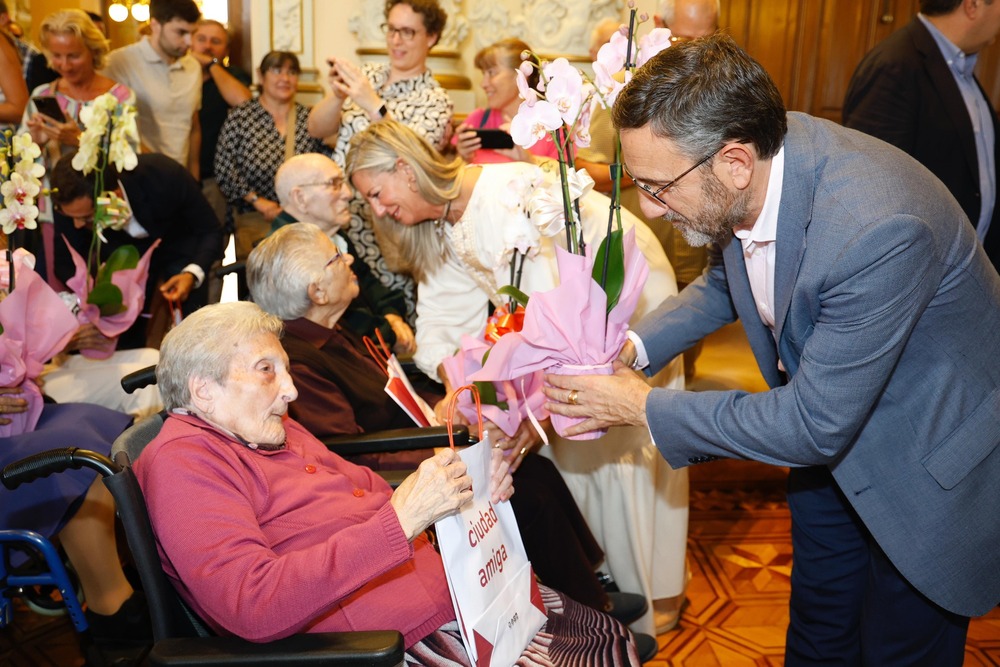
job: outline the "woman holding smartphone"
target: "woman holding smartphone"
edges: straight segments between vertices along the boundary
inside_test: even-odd
[[[21,130],[29,131],[33,139],[43,149],[41,158],[48,173],[61,156],[79,146],[79,139],[82,129],[79,118],[80,109],[102,94],[109,92],[122,102],[134,103],[134,94],[131,89],[96,72],[103,66],[110,47],[109,42],[84,11],[77,9],[66,9],[49,14],[40,25],[40,42],[49,66],[59,74],[59,78],[34,89],[23,115]],[[54,220],[49,196],[39,197],[39,221],[50,223]],[[51,227],[43,225],[43,235],[46,239],[45,266],[51,266],[51,231]],[[43,254],[36,250],[35,254],[42,260]],[[49,188],[47,175],[43,186]]]
[[[511,143],[509,148],[493,148],[479,131],[486,130],[501,131],[509,134],[510,121],[516,113],[521,102],[516,82],[516,72],[521,62],[521,53],[531,48],[516,37],[502,40],[484,48],[475,55],[474,65],[484,74],[481,85],[487,97],[489,107],[475,109],[457,128],[452,141],[461,157],[467,162],[479,164],[518,161],[538,163],[538,159],[557,159],[557,149],[550,136],[536,143],[528,150]],[[535,69],[528,81],[531,87],[536,86],[539,75]]]
[[[134,102],[134,94],[129,88],[97,73],[103,66],[110,47],[106,38],[82,10],[68,9],[55,12],[45,18],[40,28],[41,46],[51,68],[60,75],[58,79],[34,89],[22,121],[38,145],[50,145],[59,149],[56,158],[78,145],[82,129],[79,123],[79,112],[82,107],[104,93],[110,92],[122,102]]]
[[[351,137],[388,116],[412,128],[439,150],[445,146],[449,133],[453,106],[448,94],[434,78],[427,66],[428,52],[438,43],[447,21],[447,14],[436,0],[387,0],[383,30],[386,36],[387,63],[366,63],[360,66],[344,58],[328,58],[330,69],[328,80],[331,93],[313,107],[309,117],[309,133],[334,146],[332,157],[343,169]],[[407,307],[407,318],[411,323],[415,305],[414,282],[408,277],[395,272],[387,264],[373,230],[370,211],[362,198],[356,196],[350,204],[351,222],[342,229],[358,251],[357,259],[366,262],[386,286],[404,291]]]

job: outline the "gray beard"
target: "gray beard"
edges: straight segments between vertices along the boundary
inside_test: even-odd
[[[688,228],[683,228],[679,230],[686,242],[692,247],[702,247],[711,245],[715,242],[712,236],[705,233]]]

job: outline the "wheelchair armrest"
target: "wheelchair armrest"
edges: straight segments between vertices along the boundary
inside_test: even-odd
[[[245,273],[246,265],[244,261],[239,261],[217,267],[214,271],[215,277],[222,278],[230,274],[236,273],[237,275]]]
[[[379,452],[393,452],[449,446],[448,430],[446,426],[424,428],[416,427],[330,437],[323,439],[323,444],[331,451],[342,456]],[[469,434],[467,425],[455,425],[453,429],[456,445],[469,445]]]
[[[137,390],[156,383],[156,365],[151,365],[146,367],[125,375],[120,381],[123,389],[127,394],[131,394]]]
[[[397,631],[371,631],[305,634],[296,635],[268,643],[254,643],[235,637],[178,638],[161,640],[155,644],[147,657],[148,663],[154,667],[163,666],[206,667],[272,665],[291,667],[351,665],[364,665],[374,667],[395,667],[403,662],[404,646],[402,634]]]

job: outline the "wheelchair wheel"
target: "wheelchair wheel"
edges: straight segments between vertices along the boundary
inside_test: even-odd
[[[45,616],[60,616],[66,614],[66,609],[57,586],[39,585],[19,588],[16,594],[32,612]],[[24,554],[28,558],[27,562],[16,568],[16,572],[23,575],[46,571],[45,559],[40,554],[28,545],[21,544],[10,547]],[[62,553],[62,559],[73,588],[80,602],[84,601],[83,592],[76,574],[66,557]]]

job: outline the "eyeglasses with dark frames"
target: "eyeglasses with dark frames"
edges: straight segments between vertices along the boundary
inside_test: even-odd
[[[398,28],[388,23],[383,23],[379,26],[389,39],[397,35],[401,37],[403,41],[409,42],[415,38],[419,31],[409,27]]]
[[[669,205],[659,196],[676,185],[680,180],[693,171],[707,162],[717,154],[721,148],[720,147],[700,160],[691,167],[672,180],[656,189],[649,185],[637,179],[623,166],[624,171],[633,181],[639,189],[662,205],[669,208]]]
[[[335,255],[327,262],[326,266],[329,266],[338,262],[345,261],[345,256],[347,253],[348,249],[346,240],[338,234],[335,234],[332,239],[337,251]]]

